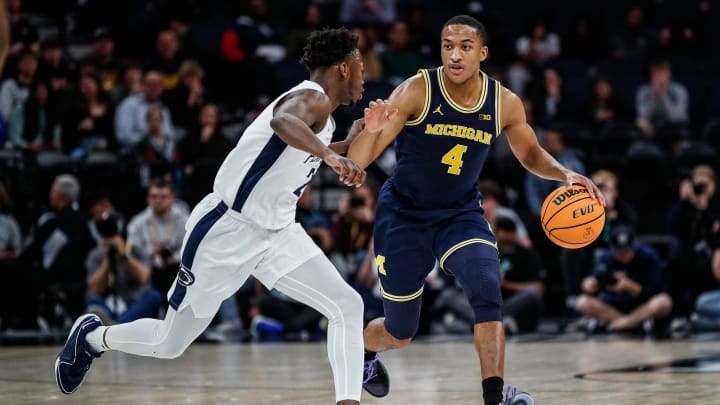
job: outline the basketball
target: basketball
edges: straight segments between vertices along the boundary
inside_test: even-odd
[[[551,192],[545,199],[541,209],[541,221],[544,232],[552,242],[562,247],[572,249],[584,247],[595,241],[602,231],[605,221],[605,211],[598,199],[593,199],[586,188],[580,185],[573,185],[571,189],[567,189],[564,185]]]

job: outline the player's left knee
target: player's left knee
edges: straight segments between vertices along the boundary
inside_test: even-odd
[[[672,300],[669,295],[665,293],[662,293],[657,295],[652,298],[652,303],[656,313],[656,316],[662,316],[666,315],[671,311],[672,307]]]

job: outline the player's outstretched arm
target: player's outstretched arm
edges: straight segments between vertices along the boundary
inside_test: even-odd
[[[365,128],[351,143],[347,156],[357,162],[364,169],[377,158],[398,135],[411,117],[415,117],[421,114],[425,97],[425,86],[423,77],[418,74],[408,79],[394,90],[387,101],[381,100],[374,100],[365,111],[364,123]]]
[[[565,167],[539,145],[536,134],[527,122],[526,116],[523,104],[519,97],[506,88],[502,88],[501,110],[502,114],[501,120],[502,126],[508,138],[511,149],[516,157],[526,169],[534,174],[543,178],[565,182],[568,189],[574,184],[581,184],[587,188],[592,198],[600,199],[601,205],[605,205],[604,196],[590,179]]]
[[[288,95],[276,106],[270,126],[281,139],[290,146],[304,151],[321,158],[340,176],[340,180],[346,184],[358,186],[365,181],[365,172],[354,162],[339,155],[323,143],[312,130],[313,126],[319,123],[324,124],[331,112],[332,108],[326,95],[316,91],[308,90],[295,92]]]

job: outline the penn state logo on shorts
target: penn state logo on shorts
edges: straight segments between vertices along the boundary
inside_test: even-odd
[[[192,285],[195,281],[195,277],[185,266],[181,265],[179,270],[178,273],[178,283],[186,287]]]

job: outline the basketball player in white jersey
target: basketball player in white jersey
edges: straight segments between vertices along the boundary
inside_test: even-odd
[[[214,192],[205,197],[194,209],[187,223],[180,268],[174,285],[168,294],[169,308],[165,320],[143,319],[124,324],[104,326],[95,315],[85,314],[76,321],[65,346],[58,356],[55,365],[56,382],[62,393],[74,393],[83,381],[93,359],[108,350],[161,358],[176,358],[207,328],[223,300],[233,295],[251,274],[269,289],[275,288],[285,294],[318,310],[329,319],[327,350],[333,372],[337,404],[360,404],[363,357],[363,306],[359,295],[345,283],[337,271],[299,224],[294,222],[297,198],[323,161],[337,173],[345,184],[355,187],[365,181],[365,172],[353,161],[340,156],[363,126],[378,130],[390,121],[382,104],[366,110],[365,121],[355,123],[346,141],[330,144],[335,125],[331,113],[341,104],[350,104],[360,100],[363,91],[362,66],[356,38],[344,28],[314,31],[309,37],[302,61],[311,72],[310,80],[304,81],[272,102],[246,130],[219,170],[214,185]]]

